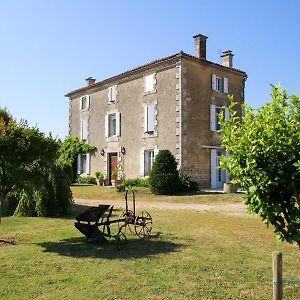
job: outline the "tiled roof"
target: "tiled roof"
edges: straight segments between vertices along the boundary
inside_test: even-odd
[[[83,87],[72,91],[66,94],[65,96],[68,97],[75,93],[79,92],[102,85],[108,82],[118,78],[123,77],[139,70],[142,69],[146,68],[150,66],[155,66],[155,65],[166,61],[171,60],[177,57],[179,58],[183,57],[194,60],[199,62],[211,64],[224,68],[228,70],[229,68],[213,62],[207,60],[201,59],[181,51],[181,52],[152,61],[148,63],[126,71],[114,76],[105,79],[88,86]],[[238,69],[232,68],[229,69],[232,70],[242,73],[246,76],[245,72]]]

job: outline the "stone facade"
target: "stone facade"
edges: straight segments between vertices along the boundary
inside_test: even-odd
[[[110,174],[110,155],[117,155],[119,164],[123,167],[123,171],[126,178],[136,178],[144,175],[145,167],[140,165],[144,163],[142,156],[145,150],[153,149],[155,154],[161,149],[168,149],[175,155],[179,167],[202,187],[212,187],[211,169],[212,171],[211,149],[220,149],[218,133],[210,129],[211,105],[219,107],[228,105],[227,94],[233,95],[236,101],[243,102],[243,97],[246,74],[239,70],[219,65],[181,52],[96,83],[89,79],[89,85],[80,89],[68,93],[69,101],[69,132],[71,136],[85,137],[88,143],[97,147],[97,150],[88,157],[89,165],[85,172],[92,175],[98,170],[104,171],[109,180]],[[227,93],[213,91],[212,86],[212,76],[226,78],[228,85]],[[108,114],[117,114],[117,134],[110,137],[107,136]],[[147,125],[145,111],[149,105],[154,112],[152,123],[154,130],[147,134],[145,129]],[[154,89],[149,92],[145,92],[146,76],[150,74],[153,79]],[[89,97],[89,104],[86,110],[81,108],[81,99],[85,96]],[[110,87],[115,95],[115,101],[109,102]],[[85,126],[85,135],[82,128],[84,122]]]

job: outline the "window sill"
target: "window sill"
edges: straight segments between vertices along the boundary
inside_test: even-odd
[[[81,109],[80,112],[84,112],[89,111],[89,108],[85,108],[87,109]]]
[[[107,137],[106,140],[108,142],[118,142],[119,140],[119,136],[110,136],[112,137]]]
[[[148,95],[153,94],[157,92],[157,89],[154,89],[154,90],[146,92],[144,90],[144,94],[145,96]]]
[[[143,139],[152,138],[154,138],[158,137],[157,131],[153,131],[155,132],[148,133],[144,133],[143,135]]]

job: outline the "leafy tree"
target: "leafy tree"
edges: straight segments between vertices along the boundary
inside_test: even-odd
[[[73,173],[72,178],[73,182],[75,180],[77,168],[77,155],[80,153],[85,153],[91,151],[93,151],[97,148],[86,143],[82,141],[80,141],[77,137],[71,136],[67,136],[60,146],[59,150],[59,154],[58,163],[62,164],[63,165],[67,165],[72,166]]]
[[[177,164],[175,158],[169,150],[160,150],[156,157],[151,170],[149,178],[149,183],[151,192],[155,194],[170,194],[174,193],[178,191],[180,186],[179,176],[177,168]]]
[[[58,141],[50,135],[46,136],[36,128],[31,128],[24,120],[18,123],[10,117],[8,113],[4,113],[1,109],[0,124],[0,220],[1,222],[2,205],[6,200],[7,195],[17,186],[20,189],[25,188],[30,184],[38,184],[43,176],[43,169],[48,168],[54,164],[56,158],[59,145]]]
[[[221,167],[227,170],[233,179],[237,183],[246,191],[245,202],[249,211],[258,214],[265,224],[271,224],[277,237],[290,243],[296,242],[300,248],[300,129],[300,98],[295,95],[289,95],[278,86],[272,86],[272,101],[267,103],[256,111],[245,104],[240,107],[231,100],[230,114],[231,118],[226,121],[222,118],[221,140],[222,144],[229,153],[229,158],[223,157],[221,163]],[[236,113],[240,110],[241,114]]]

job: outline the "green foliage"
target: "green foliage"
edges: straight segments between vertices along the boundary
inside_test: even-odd
[[[46,216],[64,214],[72,201],[72,194],[69,186],[71,177],[70,166],[56,162],[60,145],[60,141],[54,138],[50,135],[47,136],[37,128],[29,127],[26,121],[17,122],[5,111],[0,109],[0,202],[6,210],[6,213],[27,216]]]
[[[58,162],[59,164],[72,166],[73,174],[73,182],[76,178],[77,170],[77,155],[80,153],[84,153],[88,152],[93,151],[97,148],[95,147],[85,143],[86,142],[80,141],[77,137],[71,136],[69,136],[65,138],[65,139],[61,144],[59,149],[59,153]]]
[[[223,157],[220,165],[229,172],[234,182],[240,184],[241,188],[246,191],[245,202],[250,212],[260,215],[264,223],[273,225],[276,236],[280,239],[291,243],[296,242],[300,247],[300,171],[299,167],[300,155],[300,98],[295,95],[290,96],[278,86],[272,86],[272,102],[267,103],[256,111],[246,105],[241,106],[241,116],[236,111],[240,109],[231,99],[230,111],[231,117],[229,121],[222,120],[221,138],[222,144],[229,153],[229,158]]]
[[[160,150],[156,157],[151,170],[149,178],[149,183],[151,192],[155,194],[171,194],[176,193],[179,189],[179,175],[177,169],[177,164],[175,158],[169,150]]]
[[[99,170],[98,169],[95,173],[95,175],[96,179],[101,180],[103,180],[105,176],[103,172]]]
[[[76,183],[83,184],[96,184],[96,178],[92,176],[78,176],[76,179]]]
[[[123,181],[122,180],[122,184],[126,187],[149,187],[149,179],[137,178],[129,179],[131,178],[127,179]]]
[[[178,189],[182,192],[184,192],[197,191],[198,189],[197,184],[189,179],[189,177],[184,173],[180,170],[179,175],[180,188]]]

